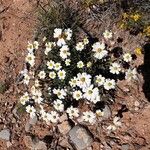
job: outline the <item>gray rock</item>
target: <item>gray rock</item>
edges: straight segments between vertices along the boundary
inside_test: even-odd
[[[47,150],[46,142],[45,144],[43,141],[40,141],[33,146],[35,150]]]
[[[30,131],[31,125],[28,121],[25,125],[25,131],[28,132]]]
[[[29,124],[34,125],[37,123],[37,116],[36,116],[32,118],[30,118],[29,123]]]
[[[26,147],[32,150],[47,150],[46,142],[45,144],[43,141],[39,141],[38,139],[33,141],[33,139],[29,136],[25,136],[23,140],[25,145],[26,145]]]
[[[70,142],[75,146],[77,150],[83,150],[85,149],[92,144],[93,140],[91,136],[88,131],[84,128],[80,126],[76,125],[78,126],[73,127],[70,131],[69,134]]]
[[[14,108],[12,111],[13,115],[17,118],[19,118],[19,115],[17,113],[17,108]]]
[[[102,119],[103,120],[110,118],[112,114],[110,107],[106,105],[104,109],[103,108],[104,115]]]
[[[29,132],[31,127],[33,126],[31,125],[35,125],[37,121],[37,116],[33,117],[35,118],[30,118],[29,120],[25,125],[25,131],[28,132]]]
[[[121,146],[121,150],[129,150],[129,144],[124,144]]]
[[[3,129],[5,130],[1,130],[0,133],[0,139],[6,140],[9,141],[10,139],[10,130],[8,129]]]

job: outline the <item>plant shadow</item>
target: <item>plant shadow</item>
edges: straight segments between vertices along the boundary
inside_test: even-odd
[[[145,96],[150,103],[150,42],[149,42],[145,44],[143,48],[144,50],[144,61],[143,65],[139,66],[139,68],[138,68],[142,74],[143,76],[144,82],[143,87],[143,91],[145,95]]]

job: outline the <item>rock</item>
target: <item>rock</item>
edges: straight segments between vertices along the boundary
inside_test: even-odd
[[[67,114],[65,112],[61,117],[60,115],[59,122],[62,122],[68,120]]]
[[[35,125],[37,121],[37,116],[33,117],[35,118],[30,118],[29,120],[25,125],[25,131],[28,132],[29,132],[30,129],[32,125]]]
[[[121,146],[121,150],[129,150],[129,144],[124,144]]]
[[[68,121],[65,121],[60,124],[58,124],[58,129],[61,134],[66,135],[71,129],[71,127]]]
[[[7,141],[6,146],[7,144],[7,148],[11,147],[12,145],[13,144],[9,141]]]
[[[29,136],[24,136],[23,140],[26,147],[30,149],[32,149],[33,142],[32,141],[31,137]]]
[[[92,149],[95,150],[99,150],[103,147],[102,146],[101,144],[97,142],[93,142],[92,145]]]
[[[35,148],[33,149],[38,150],[47,150],[46,142],[45,144],[43,141],[39,141],[36,145],[35,143]]]
[[[19,115],[17,113],[17,108],[14,108],[12,111],[13,115],[17,118],[19,118]]]
[[[61,137],[59,140],[59,145],[62,147],[68,148],[72,149],[71,145],[69,144],[68,139],[67,137]]]
[[[102,120],[104,120],[110,118],[112,114],[110,107],[106,105],[104,109],[103,110],[104,114],[102,118]]]
[[[88,131],[84,128],[80,126],[76,125],[78,126],[73,127],[70,131],[69,133],[69,137],[71,142],[76,148],[78,150],[83,150],[85,149],[92,144],[93,140],[91,136]]]
[[[47,150],[47,148],[46,143],[42,142],[44,141],[34,140],[34,143],[31,137],[29,136],[25,136],[23,140],[25,145],[26,145],[26,147],[32,150],[34,149],[37,150]]]
[[[10,139],[10,130],[9,129],[5,129],[1,131],[0,132],[0,139],[6,140],[9,141]]]
[[[31,125],[31,123],[30,125],[28,121],[25,125],[25,131],[28,132],[30,131]]]
[[[36,116],[32,118],[30,118],[29,123],[29,124],[34,125],[36,124],[37,120],[37,116]]]

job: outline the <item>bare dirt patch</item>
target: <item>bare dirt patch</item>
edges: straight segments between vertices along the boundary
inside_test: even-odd
[[[30,149],[28,146],[29,142],[25,141],[24,140],[31,135],[36,135],[39,139],[47,143],[47,147],[51,147],[51,141],[54,145],[54,146],[58,144],[60,134],[54,136],[53,133],[59,132],[52,127],[38,122],[37,124],[32,126],[30,131],[25,131],[25,127],[29,119],[23,113],[18,119],[13,111],[17,102],[19,96],[18,93],[20,92],[16,85],[16,80],[17,76],[22,69],[24,64],[24,58],[26,51],[27,42],[32,40],[34,36],[35,27],[36,23],[36,3],[31,0],[27,1],[21,0],[1,0],[0,3],[0,84],[7,84],[7,90],[2,94],[0,94],[0,130],[6,128],[10,129],[11,137],[10,141],[8,142],[1,140],[0,143],[0,150],[15,150],[13,149],[19,150],[21,149],[26,150]],[[149,143],[150,135],[150,130],[149,126],[150,120],[149,115],[150,109],[149,104],[145,98],[143,91],[142,86],[144,82],[142,76],[139,76],[139,83],[136,85],[131,84],[129,85],[123,81],[120,84],[120,88],[124,90],[119,92],[117,95],[116,102],[115,104],[111,106],[112,114],[114,117],[119,111],[122,116],[122,127],[113,134],[107,134],[105,130],[106,125],[110,123],[112,118],[107,121],[102,123],[102,127],[89,127],[90,130],[95,137],[94,142],[91,148],[94,150],[104,150],[108,149],[117,150],[123,149],[123,145],[129,149],[136,150],[140,149],[144,150],[148,150],[150,147],[150,141]],[[127,50],[134,49],[142,44],[141,36],[131,36],[128,32],[120,31],[115,27],[111,26],[111,22],[106,25],[112,27],[112,31],[117,33],[116,37],[123,37],[124,39],[123,43],[119,45]],[[83,11],[82,11],[80,7],[81,14],[86,21],[83,27],[92,33],[93,36],[100,38],[100,33],[103,27],[101,28],[101,24],[97,22],[95,16],[90,17],[91,13],[88,9]],[[78,9],[78,3],[74,1],[69,1],[68,5],[74,9]],[[136,66],[137,66],[143,63],[143,57],[139,56],[136,62]],[[84,13],[86,13],[86,20],[84,14]],[[65,143],[68,143],[66,138]],[[123,107],[127,109],[124,111]],[[28,141],[31,139],[29,137]]]

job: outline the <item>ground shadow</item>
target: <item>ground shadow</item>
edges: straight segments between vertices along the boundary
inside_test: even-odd
[[[146,43],[143,48],[144,48],[144,61],[143,65],[139,67],[139,69],[141,72],[143,76],[144,80],[143,89],[143,93],[144,91],[145,96],[150,103],[150,42],[148,43]]]

